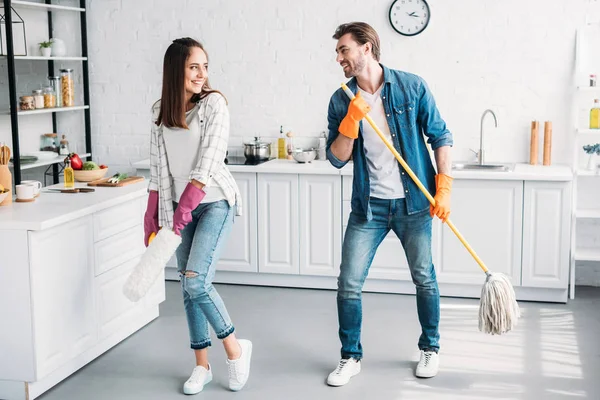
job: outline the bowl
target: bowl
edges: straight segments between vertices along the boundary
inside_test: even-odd
[[[295,149],[292,153],[293,158],[299,163],[305,163],[313,161],[316,157],[318,152],[314,149],[307,150],[299,149]]]
[[[91,170],[74,170],[74,177],[76,181],[81,182],[89,182],[100,179],[104,178],[108,170],[107,167],[103,169]]]
[[[6,189],[2,192],[0,192],[0,202],[1,204],[10,193],[10,190],[8,189]]]

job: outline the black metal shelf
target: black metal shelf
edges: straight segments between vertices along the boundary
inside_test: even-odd
[[[57,131],[56,112],[83,110],[85,122],[85,151],[87,160],[91,159],[92,150],[91,131],[89,77],[87,39],[86,0],[79,0],[80,8],[51,4],[51,0],[45,0],[45,3],[36,3],[19,0],[3,0],[5,15],[4,23],[6,36],[7,52],[6,56],[8,73],[10,114],[12,135],[12,151],[14,163],[13,168],[13,176],[15,185],[20,184],[22,169],[20,159],[19,126],[19,117],[30,114],[51,113],[52,117],[53,132]],[[82,61],[83,92],[84,96],[83,102],[84,106],[70,107],[29,111],[19,111],[17,100],[16,78],[17,74],[15,66],[15,60],[48,61],[48,76],[54,76],[54,61]],[[27,56],[15,56],[13,38],[13,21],[12,6],[37,9],[48,12],[48,29],[49,37],[53,37],[53,24],[52,12],[59,11],[72,11],[80,13],[81,42],[81,57],[49,57]],[[54,183],[58,183],[59,174],[58,165],[54,163],[53,168]]]

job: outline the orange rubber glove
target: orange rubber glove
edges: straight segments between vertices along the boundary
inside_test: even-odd
[[[347,113],[340,125],[338,129],[341,134],[352,139],[357,139],[359,130],[360,122],[371,109],[370,107],[362,97],[359,91],[350,102]]]
[[[430,214],[432,217],[435,215],[439,218],[445,223],[448,218],[450,214],[450,200],[451,190],[453,178],[447,175],[443,174],[437,174],[435,177],[436,189],[436,193],[434,197],[436,206],[430,205]]]

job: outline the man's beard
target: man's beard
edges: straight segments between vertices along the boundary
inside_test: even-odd
[[[355,77],[359,75],[365,67],[366,65],[366,61],[364,58],[360,58],[355,62],[354,66],[348,64],[350,68],[348,71],[344,70],[345,76],[347,78]]]

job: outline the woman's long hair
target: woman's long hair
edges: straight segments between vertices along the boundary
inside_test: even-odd
[[[185,77],[186,63],[191,53],[191,48],[196,47],[202,49],[208,58],[208,54],[201,43],[191,38],[186,37],[174,40],[165,53],[163,65],[163,74],[162,91],[160,105],[160,111],[156,123],[159,127],[162,124],[168,127],[188,128],[185,116],[186,111],[185,96]],[[208,76],[200,94],[194,94],[191,99],[191,103],[195,103],[212,93],[219,93],[224,97],[220,91],[211,89]]]

